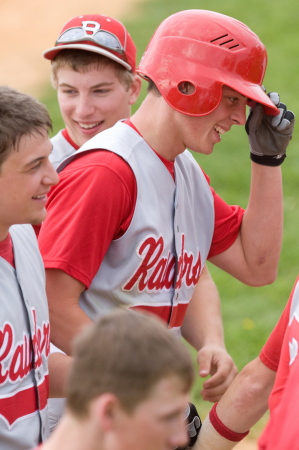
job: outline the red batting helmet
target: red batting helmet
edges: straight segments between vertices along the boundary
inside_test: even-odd
[[[252,100],[264,105],[266,113],[272,115],[276,115],[280,113],[261,87],[267,64],[267,55],[265,47],[259,39],[247,26],[235,19],[215,12],[204,10],[188,10],[176,13],[164,20],[154,34],[143,56],[137,69],[137,73],[145,79],[149,78],[155,83],[166,102],[174,109],[187,115],[198,116],[207,115],[217,108],[222,98],[222,86],[226,85]],[[190,95],[183,94],[179,89],[180,83],[186,81],[194,85],[196,91]]]

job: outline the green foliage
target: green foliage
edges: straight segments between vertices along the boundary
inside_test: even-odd
[[[239,369],[258,355],[263,345],[278,319],[287,301],[298,272],[298,262],[297,225],[299,221],[299,179],[298,175],[299,161],[297,153],[298,137],[296,131],[288,151],[288,156],[283,165],[284,201],[284,233],[283,244],[277,279],[273,285],[260,288],[249,288],[213,266],[208,266],[220,292],[227,348],[232,355]],[[237,0],[222,1],[218,0],[162,0],[150,0],[137,3],[134,16],[125,22],[138,48],[138,61],[154,31],[164,18],[180,10],[197,8],[210,9],[231,16],[247,24],[261,39],[267,47],[268,55],[268,68],[264,83],[268,90],[274,90],[279,92],[284,102],[297,114],[299,113],[299,96],[297,97],[297,82],[299,70],[298,44],[299,38],[299,31],[297,14],[298,6],[295,0],[282,1],[278,0],[250,0],[245,3]],[[249,149],[246,134],[243,127],[234,127],[230,132],[222,137],[222,142],[216,146],[212,155],[208,156],[200,155],[195,156],[211,179],[211,184],[219,195],[228,203],[241,205],[245,209],[248,201],[250,182],[250,170]],[[50,109],[54,123],[55,133],[62,125],[59,110],[54,92],[50,87],[43,99]],[[197,403],[200,399],[201,380],[194,386],[194,398]],[[133,111],[139,106],[145,95],[144,87],[140,98]],[[203,406],[204,410],[210,407]]]

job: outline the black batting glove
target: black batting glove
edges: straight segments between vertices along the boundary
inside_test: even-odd
[[[285,104],[280,102],[279,94],[271,91],[268,95],[275,105],[280,111],[280,115],[274,116],[266,115],[262,104],[256,103],[250,110],[246,123],[245,128],[249,138],[251,158],[256,163],[268,166],[277,166],[282,163],[286,156],[286,150],[290,140],[291,140],[294,127],[295,119],[294,113],[288,110]]]
[[[177,450],[188,450],[192,449],[192,448],[196,442],[198,435],[199,432],[201,428],[202,424],[201,420],[199,416],[196,408],[194,404],[189,402],[185,412],[185,416],[184,418],[187,422],[186,428],[188,429],[189,441],[186,447],[177,447]]]

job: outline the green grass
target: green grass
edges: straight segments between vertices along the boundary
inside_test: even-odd
[[[283,166],[284,202],[284,238],[277,280],[273,285],[260,288],[249,288],[213,266],[208,265],[220,293],[227,348],[233,357],[239,369],[258,355],[260,350],[279,317],[286,303],[298,272],[299,263],[297,242],[299,217],[299,187],[298,135],[296,131],[288,151],[288,156]],[[203,0],[199,1],[189,0],[151,0],[137,5],[134,15],[125,22],[138,48],[138,60],[140,59],[152,34],[161,21],[171,14],[180,10],[197,8],[209,9],[232,16],[246,23],[253,31],[257,33],[266,46],[268,53],[268,68],[264,83],[268,90],[277,90],[285,103],[298,115],[299,109],[299,100],[297,84],[299,69],[299,50],[298,3],[294,0],[281,1],[277,0],[253,0],[245,2],[234,0],[223,1],[217,0]],[[229,203],[238,204],[245,208],[247,204],[250,184],[250,172],[249,149],[246,134],[243,127],[236,127],[231,132],[224,136],[221,143],[216,146],[213,154],[207,157],[200,154],[197,158],[204,170],[211,177],[211,184],[222,198]],[[43,100],[49,108],[54,122],[54,133],[63,126],[61,120],[54,90],[46,86]],[[200,399],[201,383],[199,379],[194,386],[193,395],[195,401],[203,411],[208,411],[210,405],[203,405]],[[145,95],[145,88],[132,112],[138,107]]]

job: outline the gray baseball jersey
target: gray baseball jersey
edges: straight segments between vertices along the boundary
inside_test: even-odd
[[[115,306],[123,305],[151,310],[155,308],[163,318],[172,311],[169,327],[178,330],[209,250],[214,228],[214,211],[212,194],[201,170],[189,152],[177,157],[175,165],[176,177],[176,186],[168,171],[158,157],[139,135],[130,127],[120,122],[115,127],[99,134],[82,147],[82,151],[87,151],[92,148],[103,148],[113,151],[123,157],[131,166],[136,178],[138,191],[134,217],[128,231],[121,239],[112,242],[105,258],[89,289],[80,296],[80,305],[92,320]],[[55,428],[63,411],[63,399],[49,399],[49,413],[51,431]],[[61,171],[72,159],[70,155],[57,170]],[[63,145],[63,140],[67,142],[60,133],[54,138]],[[175,290],[173,281],[175,274],[177,280]],[[57,156],[59,147],[54,147]]]
[[[76,150],[65,138],[62,133],[61,129],[51,140],[53,145],[53,149],[49,157],[49,158],[55,169],[56,169],[64,159],[76,152]],[[51,398],[48,402],[50,431],[53,431],[56,427],[63,413],[65,400],[60,398]],[[52,347],[51,352],[52,354]]]
[[[80,295],[80,306],[92,320],[117,306],[147,309],[169,320],[169,328],[179,329],[189,302],[209,252],[214,229],[214,205],[212,193],[204,175],[198,164],[187,150],[176,158],[174,167],[175,171],[175,182],[161,160],[136,131],[125,123],[118,122],[115,126],[99,134],[83,145],[76,155],[94,149],[106,149],[119,155],[132,167],[137,183],[137,198],[133,217],[129,228],[121,238],[112,241],[99,269],[89,288]],[[74,157],[74,155],[66,159],[57,169],[60,173]]]
[[[0,257],[0,289],[1,295],[0,330],[0,450],[29,450],[47,438],[49,433],[47,400],[49,388],[48,369],[48,357],[50,349],[50,335],[48,307],[45,289],[45,276],[43,262],[39,251],[35,234],[31,225],[15,225],[10,228],[15,264],[15,269],[5,260]]]
[[[54,136],[51,140],[53,147],[51,154],[50,153],[49,159],[54,167],[56,169],[61,163],[64,159],[76,152],[76,150],[65,138],[62,133],[63,130],[60,130],[57,135]]]

